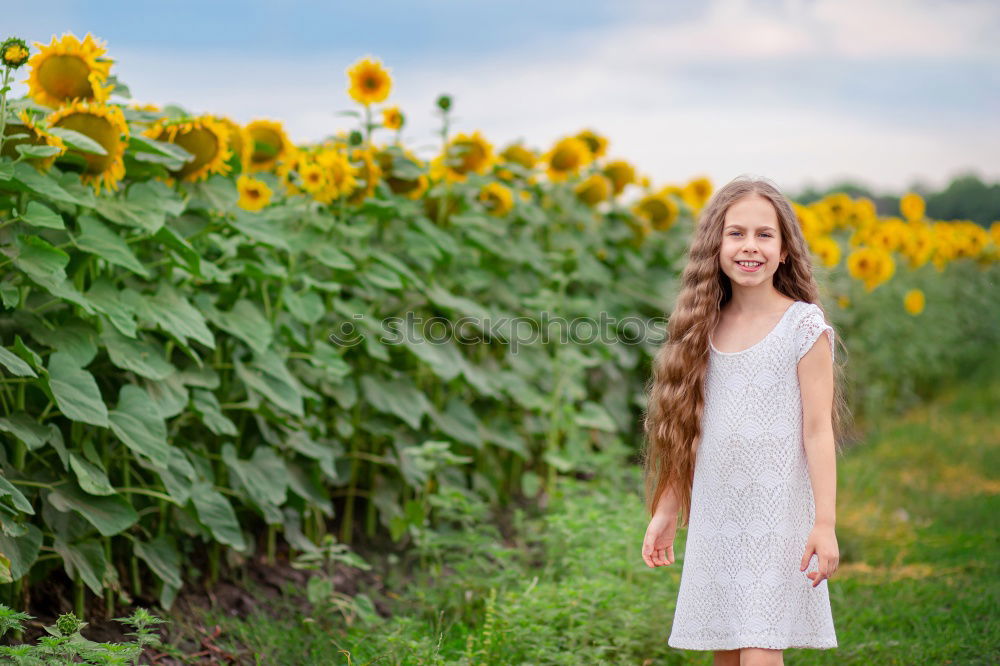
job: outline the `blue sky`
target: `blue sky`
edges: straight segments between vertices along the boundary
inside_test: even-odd
[[[346,94],[346,67],[365,54],[380,57],[393,74],[394,88],[388,103],[400,105],[409,118],[403,141],[426,158],[437,148],[434,98],[443,91],[455,96],[455,131],[480,130],[499,147],[519,137],[539,149],[587,126],[610,138],[610,155],[631,160],[658,185],[706,174],[719,185],[743,172],[760,173],[791,189],[853,178],[890,192],[920,182],[939,187],[959,171],[974,170],[987,179],[1000,179],[1000,48],[1000,4],[989,0],[715,0],[675,2],[660,0],[488,2],[469,0],[400,0],[369,3],[272,1],[154,3],[48,0],[42,11],[25,2],[4,9],[4,32],[47,43],[53,34],[90,32],[106,41],[114,72],[129,85],[137,102],[178,103],[192,111],[224,113],[244,122],[260,116],[282,120],[295,141],[313,141],[348,126],[349,120],[334,112],[354,107]]]

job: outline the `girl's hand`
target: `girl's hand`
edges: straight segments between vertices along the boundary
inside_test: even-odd
[[[816,525],[810,533],[800,565],[800,571],[804,571],[807,567],[813,553],[817,554],[818,562],[818,570],[805,575],[813,581],[812,588],[818,586],[824,579],[828,579],[837,570],[839,562],[839,549],[834,529],[828,526]]]
[[[657,513],[651,519],[646,532],[642,548],[642,556],[646,564],[652,568],[672,564],[675,560],[673,550],[673,543],[675,535],[677,520],[676,512],[672,515]]]

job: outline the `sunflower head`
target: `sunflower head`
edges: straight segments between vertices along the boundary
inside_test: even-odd
[[[382,171],[375,159],[372,149],[368,148],[356,148],[351,150],[350,161],[357,166],[357,172],[360,180],[365,184],[356,188],[348,198],[348,202],[352,204],[359,204],[374,194],[378,183],[382,176]]]
[[[606,152],[608,144],[607,138],[600,135],[590,129],[586,129],[577,134],[576,137],[582,140],[586,145],[591,155],[591,159],[595,159],[603,156]]]
[[[925,296],[923,291],[919,289],[911,289],[904,295],[904,309],[910,314],[915,316],[921,313],[925,306]]]
[[[348,92],[352,99],[366,106],[375,103],[382,102],[388,97],[392,84],[392,80],[388,70],[384,68],[379,60],[366,57],[358,61],[347,69],[349,84]]]
[[[405,117],[398,107],[393,106],[382,110],[383,118],[383,124],[387,129],[396,130],[401,129],[405,122]]]
[[[239,194],[238,205],[245,210],[252,211],[258,211],[267,206],[270,202],[273,192],[267,184],[260,180],[245,175],[241,175],[237,180],[237,189]]]
[[[925,201],[920,195],[914,192],[908,192],[901,198],[900,205],[900,211],[907,220],[912,221],[919,221],[923,219],[925,212]]]
[[[103,41],[99,43],[88,33],[82,42],[70,33],[65,33],[61,39],[54,36],[49,46],[39,42],[34,43],[39,50],[28,62],[30,69],[29,77],[25,82],[29,87],[29,94],[37,103],[57,109],[68,101],[78,100],[102,102],[108,99],[113,86],[106,82],[113,61],[101,57],[106,52]]]
[[[318,201],[328,204],[334,200],[352,193],[357,184],[355,176],[358,170],[349,160],[340,148],[334,147],[322,148],[316,155],[315,161],[323,169],[325,181],[325,187],[314,195]]]
[[[587,205],[592,207],[610,198],[613,190],[612,183],[607,177],[600,173],[593,173],[575,186],[574,190],[578,199]]]
[[[384,176],[385,182],[393,192],[414,200],[420,198],[429,187],[429,179],[423,171],[423,162],[409,151],[397,146],[393,146],[376,152],[376,160]]]
[[[175,144],[194,155],[194,159],[171,173],[174,177],[189,181],[195,181],[206,178],[212,173],[227,174],[230,168],[228,163],[231,153],[229,147],[228,128],[222,123],[209,116],[174,120],[163,120],[142,133],[154,139]]]
[[[65,153],[66,147],[61,137],[51,134],[37,125],[26,111],[22,111],[19,115],[19,122],[7,124],[4,129],[5,139],[3,143],[2,155],[16,159],[20,156],[15,146],[22,144],[37,146],[51,146],[59,148],[60,152],[49,157],[43,158],[27,158],[37,169],[44,171],[51,167],[56,158]],[[9,139],[5,137],[19,137],[14,139]]]
[[[510,189],[504,185],[494,181],[483,186],[479,192],[478,199],[492,216],[503,217],[512,210],[514,201],[513,195]]]
[[[636,174],[633,166],[628,162],[624,160],[614,160],[606,164],[603,169],[603,173],[611,182],[613,186],[613,191],[615,195],[621,194],[628,184],[636,182]]]
[[[107,154],[101,155],[70,150],[67,153],[83,159],[84,165],[82,180],[91,184],[97,192],[103,187],[109,190],[116,190],[118,181],[124,176],[125,170],[123,158],[128,139],[129,131],[121,107],[101,103],[77,101],[54,112],[47,117],[47,124],[50,128],[61,127],[82,133],[102,146]]]
[[[12,70],[18,69],[28,61],[30,51],[25,41],[16,37],[12,37],[0,43],[0,62],[4,66]]]
[[[651,228],[662,231],[669,229],[678,216],[678,206],[674,199],[668,196],[657,194],[645,195],[634,207],[633,211],[638,218],[645,221]]]
[[[289,160],[296,150],[284,131],[282,123],[262,119],[253,121],[246,126],[246,133],[250,141],[248,167],[250,171],[274,170],[281,162]]]
[[[567,137],[558,141],[543,158],[549,178],[554,181],[564,181],[574,174],[591,161],[591,154],[590,149],[584,141],[576,137]]]
[[[212,119],[221,124],[228,130],[228,147],[230,151],[230,158],[236,157],[236,162],[242,169],[249,162],[252,146],[252,142],[245,128],[228,117],[224,116],[213,116]]]
[[[537,161],[538,157],[535,152],[525,146],[520,142],[516,142],[505,147],[500,156],[504,162],[518,164],[526,169],[532,169]]]
[[[432,172],[435,178],[443,176],[447,180],[457,182],[464,182],[470,173],[485,173],[494,163],[493,145],[477,130],[473,134],[459,133],[447,144],[445,151],[434,160],[432,166]]]

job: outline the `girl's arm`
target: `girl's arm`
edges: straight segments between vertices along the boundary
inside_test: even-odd
[[[679,502],[673,490],[672,486],[667,486],[661,494],[658,501],[654,515],[661,514],[668,516],[675,516],[679,508]]]
[[[800,384],[803,415],[803,439],[816,507],[815,525],[833,528],[835,524],[836,478],[836,462],[835,443],[832,422],[833,395],[834,391],[832,353],[829,334],[821,334],[816,342],[798,363],[798,376]]]

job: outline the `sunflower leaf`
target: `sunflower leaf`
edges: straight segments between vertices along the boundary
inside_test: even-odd
[[[15,149],[25,158],[47,158],[59,154],[62,150],[57,146],[16,144]]]
[[[83,152],[106,156],[107,152],[103,146],[89,137],[79,132],[67,128],[53,127],[48,130],[48,132],[61,138],[65,144],[69,147]]]

